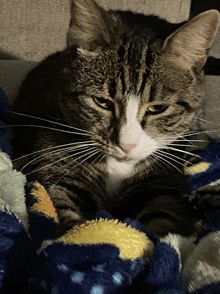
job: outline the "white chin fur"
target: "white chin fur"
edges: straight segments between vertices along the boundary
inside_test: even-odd
[[[139,162],[145,159],[150,155],[157,150],[159,144],[155,143],[150,145],[146,144],[145,146],[137,145],[137,147],[133,149],[127,154],[122,151],[118,146],[112,149],[111,155],[108,155],[106,160],[108,177],[106,184],[107,191],[111,193],[117,189],[124,180],[131,177],[135,174],[136,170],[135,169],[135,165]]]
[[[116,190],[117,190],[118,186],[127,178],[131,177],[134,173],[135,169],[134,167],[136,162],[134,160],[130,161],[126,161],[120,160],[112,156],[108,156],[106,161],[107,167],[108,179],[107,177],[106,188],[107,190],[110,194]]]
[[[159,143],[150,137],[143,129],[137,119],[139,109],[139,105],[140,101],[139,97],[134,95],[130,95],[127,105],[126,114],[126,123],[122,126],[119,134],[119,138],[120,144],[133,144],[137,146],[127,152],[123,151],[120,147],[116,146],[110,148],[109,152],[109,156],[107,158],[107,167],[108,179],[106,185],[108,191],[113,191],[126,179],[133,176],[135,172],[135,166],[139,161],[143,160],[155,152],[159,147]]]

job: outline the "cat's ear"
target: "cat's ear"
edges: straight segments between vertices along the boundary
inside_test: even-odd
[[[169,36],[165,41],[163,47],[168,58],[172,61],[178,64],[182,67],[187,68],[196,68],[201,69],[204,65],[206,61],[209,50],[215,38],[219,25],[220,15],[217,10],[210,10],[200,14],[182,26]]]
[[[71,5],[71,19],[69,28],[67,36],[67,45],[70,47],[75,46],[79,48],[84,49],[89,52],[98,52],[104,48],[108,46],[114,42],[116,37],[118,28],[120,27],[119,23],[120,21],[116,14],[107,12],[96,4],[95,0],[72,0]]]

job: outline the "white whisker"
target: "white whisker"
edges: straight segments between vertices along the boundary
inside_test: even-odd
[[[156,151],[155,154],[157,154],[161,160],[161,161],[165,161],[166,162],[177,170],[181,173],[183,173],[180,169],[170,162],[163,157],[168,157],[163,154],[158,154],[158,151]]]
[[[150,163],[150,161],[155,162],[156,161],[156,157],[154,157],[154,154],[150,154],[152,155],[149,155],[147,159],[148,159],[150,168],[154,174],[155,168],[155,166]]]
[[[103,154],[101,151],[100,153],[97,157],[93,162],[94,164],[95,162],[98,166],[99,162],[103,161],[102,160],[106,155],[107,154]],[[97,161],[97,162],[96,163],[96,161]]]
[[[190,140],[186,138],[184,138],[184,135],[180,135],[177,139],[178,141],[182,141],[187,142],[192,145],[192,144],[191,140]]]
[[[104,161],[104,159],[107,155],[108,154],[104,154],[102,158],[99,160],[97,164],[99,164],[103,159]]]
[[[93,146],[97,144],[95,143],[91,144],[81,144],[80,146],[70,147],[63,148],[53,151],[47,153],[37,157],[30,161],[25,165],[24,165],[20,171],[23,171],[27,166],[36,161],[40,159],[41,158],[46,158],[44,157],[52,154],[54,154],[69,151],[69,152],[71,151],[72,152],[79,149],[89,149],[91,145]],[[76,153],[75,155],[79,154],[80,153]]]
[[[185,141],[189,142],[191,144],[194,142],[206,142],[206,140],[198,139],[192,139],[188,140],[190,139],[185,139]],[[188,144],[187,146],[189,146]]]
[[[84,141],[71,143],[60,145],[50,147],[36,151],[22,156],[18,158],[12,160],[12,161],[16,161],[32,155],[36,155],[35,154],[50,150],[55,149],[60,149],[58,148],[63,149],[59,147],[61,147],[72,146],[83,143],[84,144],[88,143],[92,143],[94,142],[95,144],[95,141],[90,140],[88,141]]]
[[[71,160],[71,163],[75,161],[76,161],[84,156],[88,155],[88,157],[87,157],[83,160],[82,161],[77,163],[77,164],[72,167],[71,168],[71,169],[75,168],[80,164],[81,164],[96,154],[100,152],[99,150],[92,150],[94,151],[90,152],[85,155],[85,154],[82,156],[78,158],[73,160],[72,162]],[[59,180],[54,183],[53,186],[56,186],[61,179],[66,175],[66,173],[70,172],[67,170],[59,179]]]
[[[165,171],[166,171],[164,165],[168,168],[170,167],[165,163],[164,163],[160,157],[158,156],[160,155],[153,154],[156,159],[157,164],[161,167],[159,168],[161,168]],[[160,163],[161,162],[163,163]]]
[[[184,137],[184,135],[181,135],[173,137],[171,135],[168,139],[164,138],[165,139],[161,139],[160,138],[161,142],[173,144],[173,142],[176,143],[183,141],[187,142],[191,144],[193,143],[191,142],[205,142],[205,140],[201,139],[189,139]],[[194,134],[193,132],[190,136],[194,136]],[[189,136],[189,134],[189,133],[184,134],[188,136]],[[190,145],[186,145],[187,148]]]
[[[192,165],[193,165],[193,164],[186,160],[182,158],[171,153],[169,153],[163,150],[158,150],[158,153],[160,153],[166,157],[176,162],[177,163],[182,165],[184,163],[188,163]],[[179,160],[176,160],[177,158]],[[175,157],[176,159],[174,159]]]
[[[172,143],[169,142],[171,141],[167,141],[169,143],[166,145],[171,146],[186,147],[190,147],[188,146],[194,147],[198,147],[196,145],[192,145],[192,144],[190,141],[191,144],[190,145],[188,144],[180,144],[176,141],[175,141]],[[166,143],[166,141],[165,141],[162,143]]]
[[[168,146],[165,146],[164,149],[172,150],[175,151],[180,152],[185,154],[190,155],[194,157],[201,158],[201,156],[195,154],[185,150],[183,150],[176,148]]]
[[[194,118],[206,123],[212,124],[216,126],[219,126],[219,124],[206,120],[198,117],[194,115]]]
[[[169,138],[164,138],[160,139],[161,143],[168,145],[169,145],[173,144],[172,145],[176,144],[176,146],[188,147],[190,145],[185,145],[187,144],[186,141],[187,142],[192,145],[192,142],[191,144],[190,140],[187,139],[182,136],[169,136]],[[185,143],[186,144],[180,145],[183,140]]]
[[[20,125],[10,125],[2,127],[3,128],[18,127],[32,127],[44,129],[48,129],[50,130],[57,131],[65,133],[80,135],[85,136],[92,136],[89,134],[85,133],[81,132],[83,133],[69,131],[60,129],[58,129],[50,127],[38,125],[34,125],[30,124],[31,125],[25,125],[27,124],[23,125],[22,124]]]
[[[168,168],[169,168],[167,164],[163,162],[160,156],[154,153],[153,155],[156,159],[157,164],[164,170],[165,170],[163,165],[159,163],[161,162]]]
[[[184,135],[184,139],[186,137],[198,135],[203,134],[205,134],[217,132],[220,130],[209,130],[211,131],[207,131],[193,132],[189,133],[191,132],[189,132],[185,134]]]
[[[86,148],[86,149],[86,150],[81,151],[77,153],[69,155],[54,162],[47,164],[47,165],[40,168],[36,170],[34,170],[24,175],[28,175],[41,170],[46,168],[59,162],[65,160],[69,158],[89,151],[87,149],[89,148]],[[75,160],[79,159],[84,156],[86,155],[84,153],[83,155],[75,159]],[[90,151],[96,149],[96,147],[92,147],[91,149],[90,147]],[[23,170],[26,166],[25,166],[21,169]]]
[[[36,119],[47,122],[51,123],[65,127],[73,129],[80,131],[86,132],[87,133],[92,134],[92,132],[82,129],[71,126],[64,124],[56,122],[46,119],[45,119],[38,117],[34,116],[21,113],[13,111],[10,111],[10,112],[18,115],[27,117]]]
[[[78,163],[71,168],[72,169],[79,165],[80,164],[81,164],[87,160],[91,157],[100,152],[99,150],[92,150],[94,151],[87,154],[90,156],[87,157],[82,161]],[[78,157],[77,160],[79,159]],[[89,155],[90,154],[92,155]]]
[[[171,156],[170,155],[169,153],[163,152],[161,151],[163,150],[158,150],[158,152],[156,152],[166,158],[168,158],[168,159],[181,165],[182,165],[182,162],[179,161],[175,159]]]
[[[166,168],[170,169],[168,168],[170,168],[166,162],[164,162],[162,157],[158,154],[153,153],[155,154],[153,154],[157,161],[157,163],[165,172],[166,170],[164,166],[165,164]]]

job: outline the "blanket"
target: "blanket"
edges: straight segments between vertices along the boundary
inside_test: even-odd
[[[54,207],[46,190],[39,183],[35,183],[25,191],[26,178],[23,174],[13,169],[11,159],[11,149],[8,136],[5,132],[6,128],[1,128],[0,175],[0,293],[84,293],[89,294],[126,293],[197,293],[201,294],[210,293],[220,293],[220,211],[216,211],[209,215],[203,222],[198,240],[193,237],[186,238],[176,234],[170,234],[163,238],[157,238],[140,223],[134,220],[129,219],[119,222],[106,212],[102,211],[96,216],[92,222],[76,228],[57,240],[55,233],[58,220]],[[189,177],[191,193],[188,201],[198,201],[198,195],[209,194],[219,190],[220,176],[219,158],[220,154],[220,147],[219,142],[207,142],[206,146],[200,146],[194,153],[200,154],[201,158],[190,158],[191,165],[185,166],[185,172]],[[2,116],[1,127],[5,127],[4,112]],[[27,199],[29,215],[27,217],[26,199]],[[2,104],[7,105],[7,98]]]

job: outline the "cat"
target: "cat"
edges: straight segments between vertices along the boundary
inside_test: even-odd
[[[57,232],[58,236],[73,226],[93,217],[100,210],[105,210],[120,219],[130,217],[140,220],[157,235],[164,235],[171,231],[186,235],[193,234],[195,220],[192,209],[186,200],[181,196],[188,191],[187,179],[181,174],[182,160],[176,151],[184,152],[184,134],[189,134],[195,125],[195,115],[203,100],[204,75],[203,68],[206,62],[209,49],[212,44],[219,26],[219,11],[213,10],[202,13],[186,23],[172,24],[153,15],[148,16],[121,11],[106,11],[97,5],[94,0],[72,0],[70,25],[67,35],[67,46],[63,51],[55,53],[48,57],[29,73],[21,86],[14,108],[14,123],[25,127],[14,127],[14,153],[29,181],[37,180],[45,186],[57,210],[60,222]],[[175,166],[178,170],[165,168],[161,161],[168,165]]]

